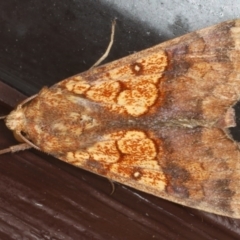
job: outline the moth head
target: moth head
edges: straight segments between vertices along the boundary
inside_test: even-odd
[[[16,132],[20,132],[22,130],[26,120],[25,115],[23,110],[20,105],[20,107],[18,107],[14,110],[7,116],[5,120],[6,124],[7,127],[11,130]]]
[[[26,119],[24,111],[23,106],[39,95],[37,94],[30,97],[25,100],[20,104],[18,105],[16,109],[11,112],[8,116],[4,117],[5,119],[6,126],[11,130],[14,131],[15,135],[20,135],[21,131],[23,130],[26,125]]]

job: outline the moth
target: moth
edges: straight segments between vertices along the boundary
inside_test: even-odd
[[[0,153],[22,150],[33,147],[73,165],[142,191],[176,203],[208,212],[240,219],[240,187],[239,114],[240,103],[239,99],[240,87],[240,20],[233,20],[190,33],[105,65],[93,68],[87,71],[68,78],[48,88],[43,88],[39,93],[20,104],[5,119],[7,127],[26,143],[1,151]]]

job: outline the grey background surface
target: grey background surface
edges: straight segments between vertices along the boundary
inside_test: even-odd
[[[219,0],[170,0],[132,0],[128,1],[124,0],[99,0],[102,2],[122,13],[122,14],[132,18],[135,21],[142,25],[147,25],[160,35],[170,38],[183,34],[185,32],[193,31],[201,28],[227,20],[237,18],[240,16],[240,1],[236,0],[223,1]]]

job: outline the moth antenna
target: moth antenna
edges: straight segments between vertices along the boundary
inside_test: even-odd
[[[19,108],[23,107],[21,106],[23,105],[30,101],[38,96],[38,94],[36,94],[24,100],[18,107]],[[9,115],[3,115],[5,116],[0,116],[0,120],[4,119]]]
[[[22,102],[19,106],[19,107],[23,107],[21,106],[23,105],[30,101],[38,96],[38,94],[36,94],[34,95],[30,97],[29,97]]]
[[[21,151],[32,148],[32,146],[27,143],[23,143],[21,144],[15,145],[5,149],[1,150],[0,151],[0,155],[11,152],[11,153]]]
[[[109,44],[105,52],[102,56],[90,69],[91,69],[99,65],[103,61],[106,59],[110,51],[114,41],[115,29],[116,23],[116,19],[114,19],[112,23],[111,33],[110,40]]]
[[[39,148],[27,139],[20,133],[22,132],[17,132],[17,134],[25,143],[20,144],[12,146],[8,148],[1,150],[0,151],[0,155],[11,152],[16,152],[26,150],[32,148],[36,148],[34,149],[40,150]],[[22,106],[33,99],[39,95],[37,94],[34,95],[26,99],[19,105],[18,104],[18,108],[22,108]],[[0,119],[4,119],[8,116],[6,114],[5,116],[1,116]]]

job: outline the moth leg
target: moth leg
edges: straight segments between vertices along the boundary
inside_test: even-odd
[[[5,149],[1,150],[0,151],[0,155],[11,152],[12,153],[16,152],[21,151],[32,148],[32,146],[27,143],[23,143],[21,144],[15,145]]]
[[[30,97],[29,97],[22,102],[21,103],[19,106],[21,107],[25,104],[29,102],[33,99],[37,97],[39,95],[37,94],[34,95]]]
[[[108,179],[111,185],[112,189],[111,193],[109,194],[112,195],[113,194],[115,190],[115,186],[113,181],[110,179]]]
[[[35,145],[21,134],[21,132],[15,132],[14,130],[14,135],[17,140],[20,141],[24,142],[24,143],[12,146],[2,150],[0,150],[0,155],[11,152],[12,153],[25,150],[32,148],[34,148],[38,150],[40,150],[39,147],[38,147]]]
[[[105,52],[102,56],[90,69],[91,69],[99,65],[103,61],[106,59],[110,51],[113,44],[115,32],[116,20],[115,18],[114,21],[112,23],[111,33],[110,40],[109,44]]]
[[[35,145],[24,136],[23,136],[21,132],[17,131],[14,131],[14,135],[17,140],[20,141],[21,141],[28,145],[32,148],[34,148],[38,150],[40,150],[40,148]]]

